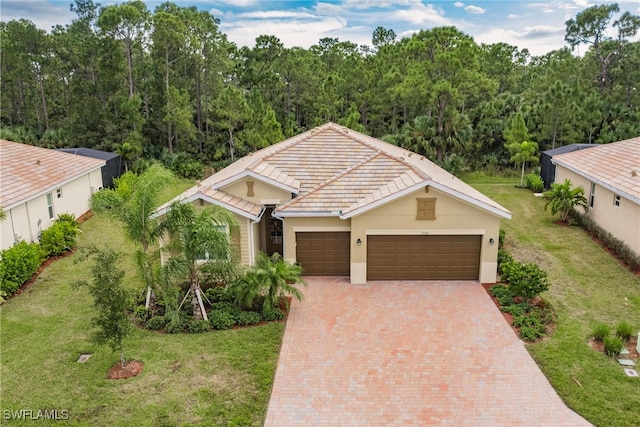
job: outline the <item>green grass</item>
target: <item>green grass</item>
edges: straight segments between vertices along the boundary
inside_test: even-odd
[[[529,351],[560,396],[570,407],[596,426],[640,426],[640,412],[637,407],[640,400],[640,380],[627,376],[617,362],[591,349],[586,342],[597,323],[605,323],[614,328],[621,321],[629,322],[637,333],[640,329],[640,278],[636,277],[592,240],[581,228],[553,225],[554,218],[548,211],[544,211],[544,200],[534,197],[530,190],[516,189],[517,179],[486,183],[481,180],[470,180],[472,185],[511,211],[514,219],[503,221],[502,227],[506,232],[505,247],[517,260],[536,262],[549,273],[551,288],[542,295],[554,305],[558,316],[557,329],[551,337],[539,343],[526,345]]]
[[[199,425],[260,426],[264,421],[284,328],[284,323],[274,323],[248,328],[199,334],[163,334],[136,328],[126,340],[124,349],[126,358],[143,361],[144,369],[140,375],[126,380],[107,380],[106,373],[120,358],[107,347],[97,347],[89,342],[90,320],[92,316],[91,299],[86,289],[72,290],[71,283],[79,278],[88,278],[90,263],[75,264],[75,255],[56,262],[47,268],[27,291],[0,306],[1,357],[0,378],[0,425],[33,425],[33,421],[5,420],[5,411],[26,409],[35,410],[67,410],[70,418],[55,425],[92,426],[160,426]],[[130,254],[134,247],[125,240],[117,223],[95,216],[83,225],[79,245],[108,245]],[[131,260],[125,259],[122,266],[126,270],[125,283],[133,289],[142,289]],[[165,198],[173,197],[191,184],[183,180],[179,185],[166,193]],[[86,363],[75,362],[81,353],[93,353]]]

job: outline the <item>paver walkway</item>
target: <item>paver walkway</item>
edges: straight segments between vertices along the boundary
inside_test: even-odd
[[[591,425],[565,406],[478,282],[371,282],[365,285],[351,285],[346,278],[308,278],[303,303],[292,302],[265,423],[266,427],[282,426],[286,427],[431,425],[470,426],[532,426],[575,427]]]

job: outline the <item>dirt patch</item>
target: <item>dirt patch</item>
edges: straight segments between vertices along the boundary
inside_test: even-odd
[[[625,347],[629,352],[630,354],[620,355],[616,358],[636,360],[640,359],[640,354],[637,350],[637,337],[632,337],[625,343]],[[604,350],[604,343],[600,341],[596,341],[592,336],[587,343],[591,348],[603,354],[606,354]]]
[[[107,375],[108,379],[124,379],[132,377],[137,375],[142,372],[144,364],[139,361],[132,360],[127,362],[123,368],[120,362],[119,362],[110,368]]]

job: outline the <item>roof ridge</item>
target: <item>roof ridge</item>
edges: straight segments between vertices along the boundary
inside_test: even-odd
[[[357,169],[363,166],[377,157],[384,155],[385,154],[378,151],[374,151],[376,152],[360,162],[353,165],[345,169],[339,173],[334,175],[320,183],[314,186],[308,191],[299,197],[297,197],[279,206],[278,209],[282,208],[283,209],[295,204],[297,202],[303,200],[317,191],[327,186],[331,183],[339,179]]]
[[[288,139],[274,145],[282,145],[268,155],[258,160],[266,161],[268,158],[272,157],[293,146],[298,145],[314,136],[319,132],[324,131],[322,128],[328,128],[332,123],[330,122],[323,125],[316,127],[294,136]]]

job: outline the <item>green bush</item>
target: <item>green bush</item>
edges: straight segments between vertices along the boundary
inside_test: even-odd
[[[623,339],[617,336],[606,336],[603,342],[604,344],[604,350],[606,354],[610,357],[616,357],[620,352],[624,346],[624,342]]]
[[[525,186],[535,192],[539,193],[544,191],[544,184],[543,180],[539,175],[534,173],[531,173],[525,176]]]
[[[210,288],[205,291],[205,295],[209,301],[212,305],[216,303],[224,302],[225,303],[233,303],[233,296],[229,293],[225,287],[216,286],[211,288]]]
[[[232,328],[236,323],[233,315],[226,310],[215,309],[210,312],[209,317],[209,321],[212,327],[217,330],[224,330]]]
[[[514,316],[514,320],[513,325],[520,328],[520,337],[528,341],[534,341],[545,334],[546,330],[545,320],[541,317],[539,313],[535,311],[532,311],[528,313],[518,316]]]
[[[189,321],[183,313],[179,312],[170,312],[165,315],[166,323],[164,328],[167,333],[174,334],[183,332],[188,326]]]
[[[503,248],[506,234],[506,232],[504,229],[500,228],[499,233],[499,240],[498,249],[502,249]]]
[[[530,308],[529,304],[524,303],[522,304],[501,305],[501,306],[500,310],[504,312],[508,313],[514,316],[514,317],[523,316],[528,312]]]
[[[38,243],[27,243],[22,241],[10,248],[5,250],[0,253],[0,290],[4,291],[7,295],[11,295],[17,291],[21,285],[31,278],[35,274],[45,258],[45,255],[41,247]]]
[[[278,308],[269,306],[265,306],[262,311],[261,313],[261,317],[266,321],[270,321],[283,320],[285,317],[284,313]]]
[[[262,319],[259,313],[252,311],[240,311],[235,317],[236,323],[239,325],[244,326],[257,324]]]
[[[70,250],[75,246],[77,236],[79,232],[78,223],[73,215],[68,214],[64,214],[64,216],[59,216],[53,224],[41,233],[40,244],[48,257],[59,255],[68,250]]]
[[[134,316],[138,321],[143,322],[148,321],[151,316],[151,310],[145,307],[145,305],[139,305],[135,307],[134,312]]]
[[[593,336],[595,340],[600,342],[604,341],[605,338],[609,336],[611,329],[609,326],[603,323],[599,323],[594,327],[593,332]]]
[[[190,333],[201,333],[209,331],[211,327],[210,323],[206,321],[201,319],[202,320],[194,320],[190,321],[188,328]]]
[[[547,273],[541,269],[537,264],[531,263],[520,263],[514,261],[503,264],[502,269],[502,279],[508,282],[514,296],[519,296],[524,298],[529,301],[542,292],[548,290],[549,286]]]
[[[512,262],[514,261],[512,257],[507,251],[503,249],[499,249],[498,251],[497,260],[497,265],[498,273],[502,275],[503,273],[503,266],[505,263]]]
[[[511,291],[508,286],[503,284],[499,284],[490,288],[490,293],[497,299],[501,306],[506,306],[513,305],[514,303]]]
[[[146,323],[146,328],[152,330],[160,330],[164,328],[166,323],[164,316],[157,316],[150,318]]]
[[[618,324],[616,328],[616,336],[619,337],[625,341],[628,341],[633,335],[633,326],[627,322],[623,321],[619,323]]]

